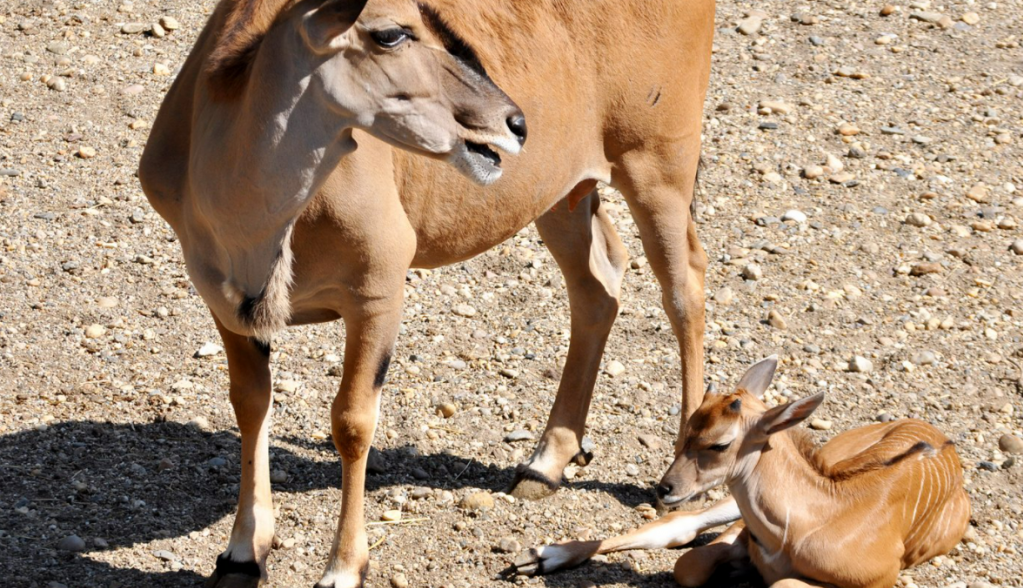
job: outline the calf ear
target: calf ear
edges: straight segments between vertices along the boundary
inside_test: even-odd
[[[338,52],[346,48],[349,44],[346,34],[359,17],[368,0],[329,0],[303,16],[302,33],[305,40],[314,52],[321,54]]]
[[[771,408],[762,415],[759,421],[759,427],[764,434],[768,436],[791,427],[801,422],[811,415],[822,403],[825,395],[821,392],[815,395]]]
[[[751,367],[747,371],[742,377],[737,387],[737,389],[746,391],[760,398],[772,382],[778,363],[778,355],[773,355],[762,360]]]

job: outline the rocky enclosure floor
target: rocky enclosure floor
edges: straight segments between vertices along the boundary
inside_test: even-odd
[[[707,277],[707,378],[728,387],[753,360],[778,352],[783,359],[772,400],[829,392],[814,424],[817,439],[882,419],[916,416],[936,424],[957,442],[974,510],[972,530],[951,554],[902,574],[901,586],[1021,585],[1023,579],[1022,459],[1023,239],[1023,3],[926,0],[896,3],[843,1],[742,3],[726,0],[719,4],[713,75],[705,113],[705,168],[697,207],[701,236],[712,261]],[[211,319],[189,284],[172,231],[148,206],[135,177],[136,165],[159,103],[213,5],[209,0],[43,2],[26,0],[0,6],[0,565],[5,587],[194,586],[209,573],[230,532],[239,472],[237,433],[228,399],[226,365]],[[571,468],[569,485],[545,501],[524,503],[500,494],[543,426],[568,347],[568,305],[558,270],[532,227],[477,259],[457,266],[408,274],[407,314],[385,395],[369,486],[368,519],[399,509],[403,520],[369,527],[373,561],[368,586],[507,586],[494,578],[522,547],[622,532],[650,517],[651,486],[667,466],[678,425],[679,356],[632,219],[620,194],[605,189],[604,201],[633,258],[623,291],[623,309],[610,339],[588,426],[597,458],[588,468]],[[274,342],[275,420],[271,446],[279,548],[269,557],[270,587],[311,586],[320,574],[339,507],[339,464],[329,438],[328,410],[341,368],[343,328],[332,324],[288,330]],[[543,586],[670,586],[676,551],[611,555],[569,572],[512,582]]]

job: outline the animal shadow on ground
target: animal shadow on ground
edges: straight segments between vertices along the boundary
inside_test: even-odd
[[[92,559],[90,553],[187,535],[204,529],[235,511],[239,474],[240,439],[231,431],[206,431],[191,425],[172,422],[121,424],[87,421],[71,421],[0,436],[0,569],[4,569],[2,586],[42,588],[55,581],[75,588],[199,586],[203,579],[192,571],[145,572]],[[380,465],[368,478],[368,490],[402,484],[448,489],[476,487],[497,491],[506,489],[513,476],[512,469],[488,465],[447,454],[419,455],[412,446],[379,451],[373,461]],[[321,443],[286,438],[271,447],[271,466],[289,472],[287,481],[273,486],[278,490],[297,492],[339,487],[341,466],[329,441]],[[649,500],[649,490],[632,485],[587,481],[578,487],[606,491],[624,504],[632,506]],[[60,541],[73,533],[85,541],[78,552],[58,549]],[[297,454],[289,445],[330,452],[321,461]],[[634,582],[645,576],[629,571]],[[552,575],[551,587],[563,585]]]

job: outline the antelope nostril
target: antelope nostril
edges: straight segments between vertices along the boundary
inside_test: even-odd
[[[656,488],[656,493],[658,498],[662,499],[670,495],[673,490],[673,486],[662,482]]]
[[[525,118],[522,113],[515,113],[507,119],[507,125],[512,132],[517,138],[520,144],[524,144],[527,136],[527,128]]]

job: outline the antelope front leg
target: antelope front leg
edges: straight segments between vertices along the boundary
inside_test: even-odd
[[[745,523],[740,520],[732,525],[710,543],[706,545],[692,549],[677,559],[674,569],[674,577],[679,584],[688,588],[694,588],[706,584],[720,565],[729,562],[748,558],[747,544],[748,534],[745,530]]]
[[[735,500],[730,497],[701,511],[674,512],[622,535],[598,541],[573,541],[530,549],[514,562],[507,572],[523,575],[543,574],[580,565],[594,555],[637,549],[646,550],[678,547],[691,542],[704,530],[737,520],[740,516]]]
[[[269,346],[229,331],[217,319],[216,323],[224,345],[230,376],[230,399],[233,406],[241,435],[241,479],[237,512],[228,548],[218,557],[215,571],[206,583],[207,588],[255,588],[266,575],[265,561],[271,549],[274,527],[269,470],[268,439],[272,403],[271,378],[269,367]]]
[[[377,423],[381,390],[389,365],[394,342],[399,327],[401,310],[401,293],[395,298],[368,304],[352,316],[345,316],[347,334],[342,382],[332,407],[332,436],[342,461],[342,502],[339,522],[324,574],[316,588],[354,588],[362,586],[368,567],[368,549],[364,524],[364,488],[368,454]]]

